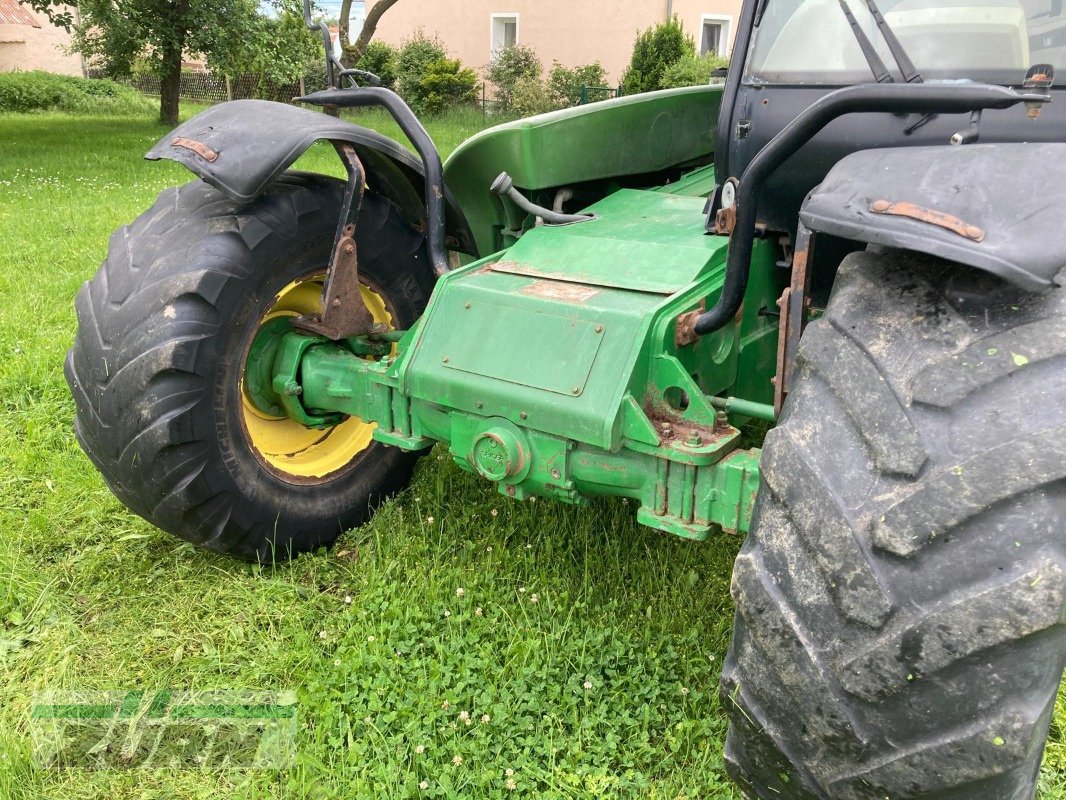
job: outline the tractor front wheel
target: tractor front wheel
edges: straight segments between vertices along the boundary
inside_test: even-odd
[[[210,549],[260,561],[280,559],[333,542],[345,530],[363,523],[382,499],[406,485],[417,456],[374,442],[372,425],[351,417],[325,430],[309,429],[284,416],[264,413],[250,398],[244,367],[256,334],[279,318],[321,311],[322,288],[340,208],[344,183],[330,178],[289,172],[249,205],[236,204],[200,181],[165,191],[151,210],[112,236],[106,261],[77,297],[78,336],[67,357],[66,374],[77,405],[76,432],[81,445],[122,503],[158,527]],[[408,328],[423,311],[433,284],[421,237],[387,200],[367,191],[357,225],[356,238],[363,297],[376,320],[398,330]]]
[[[734,568],[735,630],[721,681],[722,701],[731,718],[725,757],[731,773],[751,798],[810,800],[1028,800],[1032,795],[1066,654],[1066,527],[1066,289],[1027,294],[987,274],[917,254],[890,251],[855,253],[842,263],[825,316],[805,329],[792,393],[762,452],[763,477],[752,527]]]

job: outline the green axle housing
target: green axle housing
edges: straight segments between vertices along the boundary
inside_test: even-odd
[[[362,338],[339,344],[280,327],[265,327],[253,345],[245,375],[249,396],[265,413],[285,413],[310,427],[334,425],[341,414],[376,422],[375,440],[412,451],[443,441],[458,465],[496,483],[501,493],[519,500],[537,494],[579,504],[596,495],[624,496],[639,502],[638,521],[687,538],[704,539],[716,525],[728,531],[746,531],[759,482],[758,451],[738,449],[739,424],[751,416],[772,418],[772,385],[750,378],[772,374],[777,342],[777,321],[766,313],[778,295],[771,247],[756,247],[748,304],[731,326],[701,338],[679,335],[678,318],[713,303],[722,285],[727,238],[703,234],[703,198],[664,191],[620,190],[585,210],[594,217],[584,223],[531,228],[508,250],[453,271],[439,281],[424,317],[398,341],[396,356],[373,360],[375,344]]]

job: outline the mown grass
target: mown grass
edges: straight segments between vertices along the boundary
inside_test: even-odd
[[[76,445],[71,428],[73,407],[62,376],[62,359],[74,335],[73,296],[103,258],[109,233],[147,208],[159,190],[189,177],[173,164],[144,162],[139,157],[166,129],[140,119],[38,115],[0,117],[0,576],[0,798],[429,797],[734,797],[722,770],[720,750],[725,727],[714,692],[730,623],[729,570],[738,542],[725,537],[702,546],[659,536],[634,524],[632,508],[609,502],[582,509],[506,500],[435,453],[424,460],[411,489],[387,505],[369,526],[343,536],[337,548],[267,570],[200,552],[154,529],[120,507]],[[31,693],[44,689],[166,688],[293,688],[299,699],[298,765],[285,773],[51,771],[33,768],[27,732]],[[431,131],[445,153],[483,124],[479,114],[436,121]],[[315,152],[300,166],[334,169],[330,152]],[[393,133],[380,115],[367,115],[370,125]],[[509,768],[517,789],[506,789]]]
[[[631,507],[609,501],[578,508],[506,500],[435,452],[423,461],[411,488],[385,507],[367,527],[344,535],[335,549],[267,569],[196,551],[123,510],[77,447],[71,428],[73,406],[62,377],[62,358],[74,335],[73,296],[102,260],[109,232],[139,214],[162,188],[189,178],[177,165],[140,161],[140,156],[166,129],[142,119],[40,115],[0,117],[0,720],[0,799],[177,798],[622,797],[722,799],[738,797],[725,778],[720,754],[726,725],[715,692],[733,613],[727,586],[739,539],[723,537],[699,545],[661,536],[635,525]],[[298,695],[300,725],[297,767],[281,773],[37,770],[26,733],[33,691],[69,689],[293,689]],[[1043,782],[1043,797],[1060,797],[1066,766],[1059,708]],[[482,124],[480,117],[455,116],[431,124],[431,132],[445,154]],[[300,166],[334,170],[330,153],[311,153]],[[390,135],[396,131],[379,114],[362,118]]]

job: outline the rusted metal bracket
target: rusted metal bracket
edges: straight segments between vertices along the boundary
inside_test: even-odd
[[[901,201],[893,202],[883,199],[873,201],[869,207],[870,213],[901,216],[943,228],[975,242],[981,242],[985,237],[985,231],[980,227],[969,224],[957,217],[938,210],[924,207],[908,202]]]
[[[208,162],[213,162],[217,160],[219,153],[205,144],[199,141],[184,137],[176,137],[171,140],[171,145],[175,147],[179,147],[190,150],[203,159]]]
[[[335,341],[368,334],[374,330],[374,320],[363,298],[359,283],[357,249],[354,236],[365,185],[365,173],[353,147],[345,143],[336,143],[335,147],[345,164],[348,174],[348,181],[343,201],[340,219],[322,296],[323,310],[321,314],[304,315],[292,321],[295,328],[322,336]]]
[[[701,314],[705,311],[706,305],[705,300],[701,300],[697,309],[693,311],[681,314],[676,318],[675,339],[675,347],[681,347],[693,343],[699,338],[694,329],[695,324]]]
[[[784,400],[790,390],[800,338],[807,321],[810,304],[809,290],[810,286],[809,262],[811,257],[813,244],[811,231],[800,222],[798,226],[795,249],[793,256],[790,286],[785,289],[778,301],[780,310],[778,351],[775,376],[772,380],[775,386],[774,401],[775,414],[780,415]]]

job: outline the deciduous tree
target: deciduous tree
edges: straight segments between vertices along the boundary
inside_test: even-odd
[[[177,124],[182,60],[187,53],[205,57],[209,66],[220,65],[223,71],[231,73],[235,64],[279,65],[299,60],[286,45],[301,41],[299,30],[284,18],[291,16],[298,0],[274,0],[280,15],[272,19],[261,14],[256,0],[78,0],[74,3],[57,0],[20,0],[35,9],[47,13],[53,23],[72,31],[74,49],[115,77],[128,76],[136,64],[145,65],[160,78],[160,120],[170,124]],[[77,5],[78,19],[64,6]]]
[[[361,58],[374,35],[379,21],[386,11],[398,2],[398,0],[377,0],[367,11],[363,26],[357,39],[353,44],[348,45],[349,40],[351,7],[353,0],[342,0],[339,23],[339,37],[345,52],[345,57],[348,62],[355,63]]]

